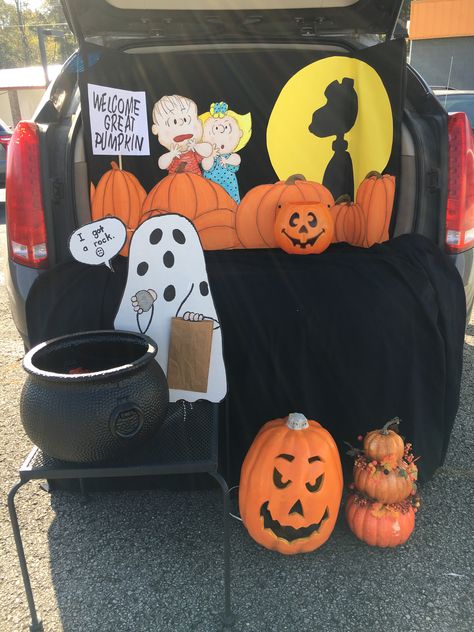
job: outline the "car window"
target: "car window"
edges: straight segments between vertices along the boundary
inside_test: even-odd
[[[442,95],[438,97],[441,103],[448,112],[465,112],[469,117],[472,127],[474,127],[474,93],[467,95]]]

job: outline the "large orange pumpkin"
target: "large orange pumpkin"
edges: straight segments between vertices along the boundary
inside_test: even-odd
[[[184,171],[184,166],[178,166],[177,171],[168,175],[156,184],[146,197],[141,210],[145,214],[155,210],[179,214],[193,220],[203,214],[218,209],[228,209],[235,212],[238,204],[228,195],[224,188],[214,182],[194,173]]]
[[[91,187],[92,200],[91,205],[91,216],[94,221],[110,216],[120,218],[127,227],[127,240],[120,253],[127,257],[131,237],[140,220],[142,205],[146,197],[146,192],[136,177],[130,172],[120,169],[116,162],[111,162],[112,169],[106,172],[99,181],[93,192]]]
[[[369,458],[380,462],[388,455],[393,455],[397,461],[403,457],[404,453],[404,442],[401,436],[393,430],[389,429],[391,425],[399,424],[400,419],[394,418],[389,421],[380,429],[368,432],[365,436],[363,442],[363,447],[366,454]]]
[[[276,183],[260,185],[248,191],[241,201],[237,210],[236,227],[239,238],[245,248],[273,248],[277,246],[274,235],[274,224],[279,207],[288,201],[293,202],[303,201],[312,202],[322,202],[327,205],[332,206],[334,202],[333,196],[327,188],[320,184],[306,180],[303,175],[297,174],[289,177],[286,181],[280,181]]]
[[[324,251],[331,243],[334,230],[334,222],[326,204],[319,202],[286,202],[278,212],[275,222],[274,230],[276,244],[286,252],[290,254],[318,254]]]
[[[356,537],[370,545],[382,547],[394,547],[405,543],[413,531],[415,523],[415,516],[414,509],[408,501],[397,505],[383,505],[378,502],[373,502],[357,494],[353,494],[348,497],[346,508],[346,517],[350,528]]]
[[[361,207],[356,203],[351,202],[349,196],[345,195],[340,197],[330,209],[334,222],[334,236],[333,241],[338,242],[346,242],[352,245],[359,246],[363,246],[365,242],[365,216]]]
[[[356,197],[356,201],[363,210],[365,216],[366,224],[365,246],[369,247],[375,243],[380,243],[389,239],[389,228],[393,207],[395,192],[395,177],[387,174],[382,176],[379,172],[370,172],[361,183],[358,189]]]
[[[239,491],[239,504],[242,520],[252,538],[265,547],[287,555],[312,551],[325,543],[331,534],[336,522],[342,494],[343,482],[341,463],[337,447],[330,433],[318,423],[298,413],[292,413],[286,418],[269,421],[262,427],[247,453],[242,466]]]
[[[354,483],[356,488],[371,498],[385,504],[390,504],[397,503],[407,498],[411,493],[413,489],[413,482],[406,469],[401,466],[391,469],[376,468],[375,470],[355,466],[353,471]]]

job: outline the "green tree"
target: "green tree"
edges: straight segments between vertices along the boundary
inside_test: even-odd
[[[0,68],[9,68],[41,64],[37,31],[38,26],[47,29],[52,29],[64,32],[64,37],[56,38],[45,36],[46,53],[48,64],[63,63],[76,47],[74,37],[70,31],[65,19],[61,6],[57,0],[44,0],[38,9],[32,9],[27,0],[0,0]]]

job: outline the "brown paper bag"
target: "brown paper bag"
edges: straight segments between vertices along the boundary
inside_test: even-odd
[[[198,321],[188,321],[181,318],[172,318],[170,343],[168,359],[168,369],[167,376],[169,388],[198,392],[206,392],[207,390],[213,329],[213,321],[208,320]]]

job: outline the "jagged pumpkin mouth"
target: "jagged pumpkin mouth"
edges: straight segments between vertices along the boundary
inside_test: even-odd
[[[281,232],[292,242],[293,246],[297,247],[297,246],[303,249],[307,246],[313,246],[322,234],[326,232],[324,228],[314,237],[310,238],[303,242],[298,239],[292,237],[287,233],[284,227]]]
[[[288,525],[282,525],[276,520],[272,516],[268,508],[269,501],[267,501],[261,505],[260,515],[263,519],[263,528],[269,530],[279,538],[283,539],[290,543],[300,539],[306,539],[319,532],[322,525],[329,517],[329,511],[327,506],[322,518],[318,523],[314,523],[305,527],[295,528]]]

